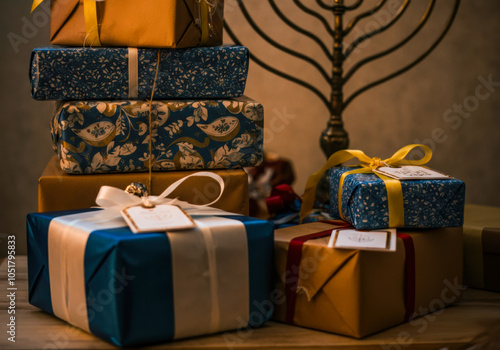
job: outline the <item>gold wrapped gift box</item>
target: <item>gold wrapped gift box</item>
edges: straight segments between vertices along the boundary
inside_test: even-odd
[[[414,247],[414,303],[405,300],[412,291],[404,292],[408,288],[406,276],[406,248],[402,239],[398,238],[396,252],[384,252],[336,249],[328,247],[330,236],[308,240],[302,245],[297,291],[295,295],[294,312],[290,315],[289,299],[282,297],[277,304],[273,318],[279,321],[291,323],[301,326],[359,338],[405,322],[406,316],[411,315],[409,319],[440,309],[458,300],[461,294],[462,272],[462,228],[442,228],[426,230],[398,230],[398,234],[403,233],[410,237]],[[330,231],[336,227],[329,223],[318,222],[279,229],[275,231],[275,266],[278,277],[275,294],[286,296],[286,283],[294,282],[291,274],[286,275],[289,246],[292,239],[324,231]],[[294,270],[294,265],[289,265],[289,272]],[[409,321],[417,323],[418,319]]]
[[[464,231],[464,283],[469,287],[493,291],[500,292],[500,208],[496,207],[469,204],[465,206]]]
[[[89,175],[68,175],[61,170],[56,155],[49,162],[39,180],[38,195],[38,212],[80,209],[88,208],[96,205],[95,200],[101,186],[111,186],[124,189],[133,182],[148,183],[148,173],[93,174]],[[212,206],[229,212],[245,215],[248,215],[248,184],[247,175],[243,169],[229,169],[212,171],[223,178],[225,185],[224,195]],[[198,205],[206,204],[216,199],[219,194],[219,185],[213,179],[197,177],[187,179],[187,180],[169,196]],[[151,195],[159,195],[172,183],[188,175],[195,173],[197,171],[177,171],[173,172],[152,172],[152,188]]]
[[[97,3],[97,9],[98,35],[102,46],[145,47],[172,48],[180,48],[200,46],[215,46],[222,45],[223,0],[209,1],[216,4],[208,18],[207,28],[211,26],[206,42],[202,43],[202,18],[200,7],[200,1],[190,0],[108,0]],[[86,26],[84,10],[84,0],[51,0],[51,33],[50,40],[52,44],[76,46],[97,46],[95,40],[88,40],[93,37],[86,31]]]

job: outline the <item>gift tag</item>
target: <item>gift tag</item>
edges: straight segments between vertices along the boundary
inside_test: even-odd
[[[450,177],[446,175],[425,167],[417,166],[409,166],[393,167],[379,167],[378,169],[372,170],[376,173],[380,174],[399,180],[414,180],[437,179],[449,179]]]
[[[373,231],[364,231],[351,229],[353,230],[333,230],[328,246],[336,248],[345,249],[373,250],[384,251],[396,251],[396,229],[392,229]]]
[[[140,206],[134,206],[123,209],[121,212],[129,227],[134,233],[170,231],[175,230],[180,230],[195,227],[196,225],[192,218],[180,208],[174,205],[157,205],[151,208]]]

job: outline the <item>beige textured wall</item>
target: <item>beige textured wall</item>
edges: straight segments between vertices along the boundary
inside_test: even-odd
[[[493,86],[490,91],[478,87],[481,77],[500,83],[499,20],[500,2],[463,0],[454,26],[441,44],[424,62],[404,75],[362,95],[347,108],[344,114],[345,126],[350,135],[351,147],[362,149],[370,155],[388,157],[398,148],[409,143],[428,142],[435,153],[430,165],[467,182],[467,202],[500,206],[500,192],[498,183],[500,142],[499,136],[500,85]],[[0,238],[0,256],[6,253],[5,239],[7,234],[17,234],[17,254],[25,253],[25,215],[37,208],[37,179],[52,154],[48,124],[52,111],[52,102],[38,102],[31,99],[28,78],[29,55],[33,47],[49,45],[47,16],[40,12],[34,17],[29,15],[31,0],[18,0],[4,2],[1,23],[1,92],[2,120],[0,147],[3,159],[0,180],[1,215]],[[326,125],[328,112],[315,96],[307,90],[273,75],[252,62],[246,94],[264,104],[266,114],[266,149],[293,160],[297,175],[296,190],[300,193],[309,174],[319,168],[325,160],[318,143],[319,135]],[[255,54],[274,66],[307,80],[326,92],[327,85],[316,71],[296,59],[289,58],[260,39],[244,20],[234,0],[227,0],[226,17],[236,34]],[[412,42],[397,53],[361,69],[346,88],[346,93],[402,66],[425,49],[443,26],[453,0],[440,0],[428,25]],[[307,39],[287,28],[271,11],[267,0],[245,1],[257,23],[276,40],[289,47],[293,47],[316,59],[328,69],[328,65],[321,51]],[[425,8],[425,0],[414,1],[405,17],[391,30],[369,41],[347,66],[390,45],[413,29]],[[302,26],[321,35],[326,44],[330,45],[325,32],[315,20],[297,11],[292,0],[275,0],[285,13]],[[446,117],[447,110],[465,104],[472,110],[461,116],[453,111]],[[360,22],[362,30],[371,26],[370,21]],[[313,8],[315,0],[302,0]],[[366,6],[376,4],[376,0],[366,0]],[[382,16],[375,21],[383,22],[386,18]]]

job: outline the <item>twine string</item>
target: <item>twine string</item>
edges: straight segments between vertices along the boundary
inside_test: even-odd
[[[149,128],[149,135],[148,150],[149,154],[148,165],[148,181],[147,188],[149,193],[152,194],[152,156],[153,158],[152,147],[153,128],[152,117],[152,107],[153,101],[159,69],[161,53],[160,49],[158,49],[157,61],[155,75],[151,95],[149,102],[149,116],[148,120]]]

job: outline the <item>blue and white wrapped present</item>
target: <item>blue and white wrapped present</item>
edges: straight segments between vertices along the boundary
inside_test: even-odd
[[[56,47],[37,48],[32,53],[30,75],[32,97],[38,100],[101,100],[150,99],[157,69],[158,73],[154,94],[155,99],[200,98],[231,98],[243,95],[247,79],[249,55],[246,46],[218,46],[216,47],[200,47],[184,49],[160,49]]]
[[[273,282],[273,228],[270,222],[208,208],[197,213],[190,211],[197,227],[180,231],[133,234],[122,218],[104,210],[94,209],[74,211],[29,214],[27,218],[29,303],[105,340],[117,346],[134,346],[164,342],[169,340],[258,326],[271,317],[273,307],[269,300]]]
[[[134,100],[120,101],[62,101],[58,107],[51,124],[51,129],[54,146],[60,159],[61,170],[73,174],[87,173],[138,172],[148,170],[150,157],[152,171],[181,170],[225,169],[259,165],[263,159],[264,119],[264,110],[261,104],[244,96],[239,98],[218,100],[164,100],[151,102]]]
[[[404,212],[404,228],[428,228],[457,227],[463,225],[465,194],[465,182],[454,178],[446,179],[418,180],[400,180],[402,192]],[[344,181],[341,195],[342,201],[341,205],[342,217],[357,229],[378,229],[390,227],[389,222],[389,204],[385,182],[375,174],[349,174]],[[332,214],[335,219],[340,219],[339,210],[339,184],[342,174],[353,169],[352,167],[332,167],[329,172],[330,194],[330,199]]]

